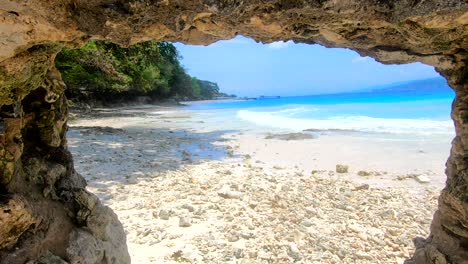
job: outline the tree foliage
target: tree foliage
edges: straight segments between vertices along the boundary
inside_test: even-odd
[[[83,101],[89,100],[108,101],[127,99],[131,99],[137,96],[149,96],[154,99],[174,98],[179,99],[211,99],[218,96],[226,96],[219,92],[219,86],[213,82],[201,80],[190,76],[181,65],[179,53],[173,44],[166,42],[146,42],[133,45],[126,49],[111,43],[92,41],[80,49],[63,49],[56,57],[56,67],[62,72],[62,77],[68,88],[68,96],[72,99]]]

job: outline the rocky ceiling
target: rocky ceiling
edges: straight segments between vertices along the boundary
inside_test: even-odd
[[[114,213],[85,189],[86,181],[73,169],[73,160],[67,149],[66,139],[67,103],[63,93],[65,86],[53,64],[56,53],[64,46],[77,47],[92,39],[108,40],[124,46],[147,40],[179,41],[192,44],[208,44],[220,39],[228,39],[240,34],[265,43],[281,40],[353,49],[362,55],[371,56],[384,63],[406,63],[418,61],[432,65],[445,77],[457,95],[451,111],[457,133],[447,165],[447,185],[441,194],[431,227],[431,234],[425,241],[418,241],[413,263],[468,263],[468,136],[468,86],[467,82],[468,36],[468,3],[464,0],[221,0],[133,0],[0,0],[0,130],[0,247],[0,263],[49,263],[60,258],[71,263],[129,263],[123,230]]]

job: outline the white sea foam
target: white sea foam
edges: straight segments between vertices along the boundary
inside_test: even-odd
[[[286,105],[288,106],[283,106],[283,108],[279,110],[275,111],[267,112],[270,113],[271,113],[282,116],[293,116],[302,113],[307,112],[311,112],[316,111],[319,109],[308,106],[304,106]],[[254,112],[256,111],[252,111],[250,112]]]
[[[328,118],[314,119],[306,119],[290,117],[285,114],[284,110],[271,112],[258,112],[246,110],[238,110],[237,117],[243,120],[251,122],[258,125],[284,129],[288,129],[296,131],[302,131],[307,129],[322,130],[352,130],[364,132],[392,133],[405,134],[452,134],[454,133],[454,126],[451,120],[408,119],[386,118],[376,118],[364,116],[336,116]],[[291,111],[294,112],[299,109]]]

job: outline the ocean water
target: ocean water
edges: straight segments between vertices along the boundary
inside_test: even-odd
[[[407,134],[453,136],[454,128],[450,115],[451,104],[454,98],[454,93],[444,81],[436,80],[435,83],[427,82],[412,83],[352,93],[328,94],[292,97],[282,97],[277,99],[238,100],[216,101],[189,104],[187,110],[206,114],[205,118],[215,115],[223,120],[217,125],[229,127],[229,124],[239,122],[244,124],[286,131],[349,131],[372,133]]]

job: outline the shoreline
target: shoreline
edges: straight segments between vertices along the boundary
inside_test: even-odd
[[[125,228],[130,252],[134,263],[177,263],[184,261],[195,263],[244,263],[248,262],[301,263],[401,263],[415,251],[411,240],[417,236],[426,237],[442,184],[433,179],[439,174],[420,174],[430,179],[428,183],[419,182],[404,166],[396,164],[384,169],[385,151],[377,152],[386,144],[371,146],[353,136],[347,138],[342,135],[321,135],[317,138],[298,140],[266,139],[266,134],[246,131],[228,131],[204,129],[205,123],[180,108],[151,107],[115,109],[106,117],[72,120],[68,137],[70,148],[75,158],[77,171],[83,175],[89,183],[88,190],[95,192],[104,203],[115,211]],[[427,166],[418,162],[432,156],[437,147],[432,149],[421,143],[427,153],[411,152],[410,148],[403,148],[392,158],[410,153],[406,160],[415,159],[413,166]],[[363,164],[356,149],[366,146],[367,158],[374,158],[374,163]],[[349,165],[349,173],[336,173],[336,164]],[[366,176],[357,175],[361,171],[369,172]],[[355,160],[343,159],[347,155]]]

